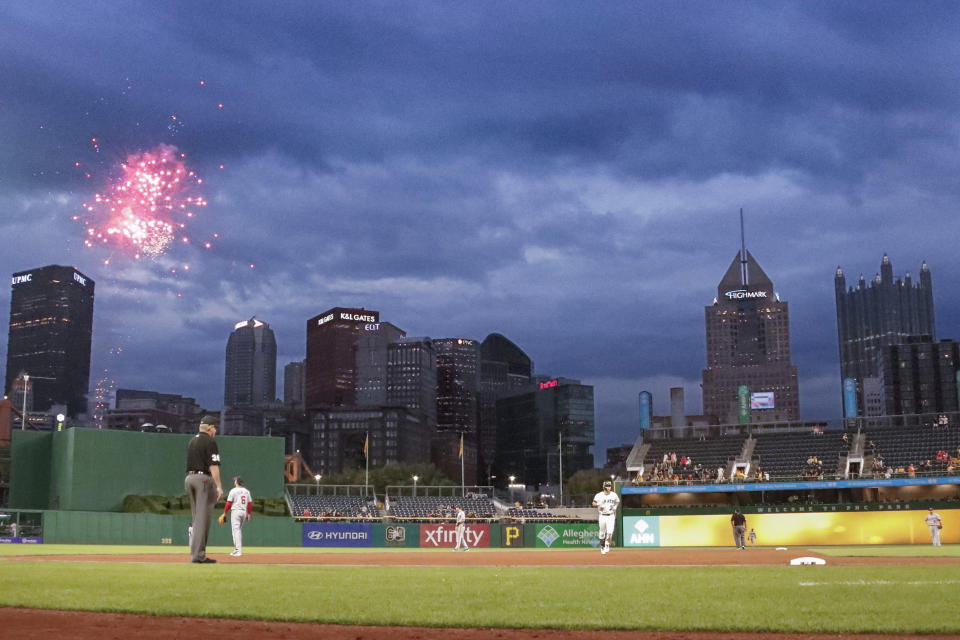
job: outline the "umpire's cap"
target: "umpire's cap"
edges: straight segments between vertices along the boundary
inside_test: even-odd
[[[233,479],[235,483],[239,486],[243,486],[244,484],[243,478],[240,476],[235,476]]]
[[[205,424],[215,426],[219,426],[219,416],[208,414],[202,417],[199,424]]]

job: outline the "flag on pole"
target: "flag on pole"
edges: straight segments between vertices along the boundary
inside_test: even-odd
[[[365,438],[363,451],[365,458],[368,457],[369,449],[369,433],[367,433]]]
[[[459,446],[459,456],[462,460],[463,457],[464,449],[464,437],[462,432],[461,435]]]

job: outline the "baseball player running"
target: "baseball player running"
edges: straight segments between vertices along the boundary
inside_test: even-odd
[[[454,547],[454,551],[462,550],[467,552],[469,548],[465,538],[465,513],[461,505],[456,505],[456,512],[457,510],[455,531],[456,537],[456,546]]]
[[[602,492],[596,494],[591,505],[598,508],[599,516],[599,538],[601,546],[601,554],[608,554],[610,547],[610,543],[614,534],[616,518],[616,513],[620,500],[617,494],[612,491],[612,482],[605,481],[602,488]]]
[[[219,518],[219,523],[223,525],[228,514],[230,514],[232,536],[235,548],[229,555],[236,557],[242,556],[242,525],[250,519],[252,510],[252,498],[249,490],[244,487],[242,477],[238,476],[233,478],[234,486],[230,491],[227,498],[224,511]]]
[[[942,521],[940,516],[935,512],[933,507],[930,507],[928,515],[924,518],[924,522],[928,525],[932,541],[932,545],[937,547],[941,546],[940,531],[942,528]]]

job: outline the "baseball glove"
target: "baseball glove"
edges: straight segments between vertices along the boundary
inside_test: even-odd
[[[226,517],[226,514],[221,514],[218,519],[218,521],[220,525],[224,525]]]

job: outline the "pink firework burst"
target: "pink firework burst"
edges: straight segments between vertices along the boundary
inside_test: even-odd
[[[185,154],[179,152],[175,146],[162,144],[149,151],[130,155],[120,166],[120,175],[104,193],[96,193],[93,203],[84,203],[86,232],[85,244],[89,247],[104,245],[132,253],[137,260],[143,255],[153,257],[160,255],[177,239],[184,243],[189,243],[186,227],[198,209],[208,204],[199,191],[202,180],[186,165]]]

